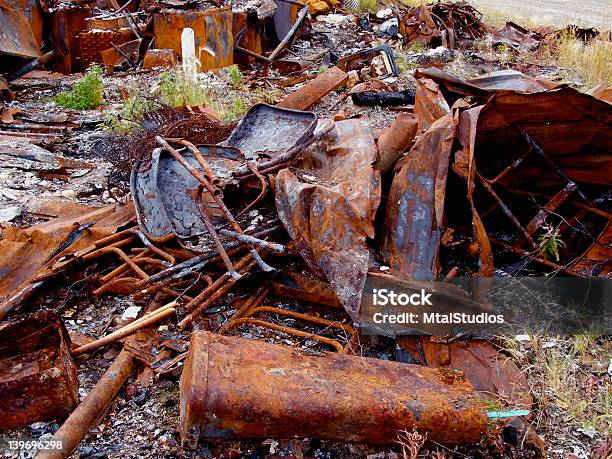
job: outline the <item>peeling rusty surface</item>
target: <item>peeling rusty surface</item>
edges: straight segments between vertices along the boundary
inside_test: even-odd
[[[192,10],[164,10],[154,14],[154,32],[156,47],[162,49],[171,49],[182,57],[181,35],[183,28],[193,28],[195,36],[196,54],[201,64],[200,71],[205,71],[229,66],[233,64],[233,54],[232,13],[229,5],[204,12]]]
[[[397,171],[389,194],[381,246],[381,253],[394,273],[403,279],[432,280],[438,272],[438,250],[441,235],[446,183],[449,161],[454,135],[454,127],[451,116],[447,115],[434,123],[417,141],[406,157],[398,162],[395,167]]]
[[[305,110],[317,102],[327,94],[345,84],[348,80],[348,74],[344,72],[337,67],[331,67],[327,71],[308,83],[306,85],[285,97],[281,102],[276,105],[280,107],[298,110]]]
[[[417,427],[420,432],[427,432],[429,439],[447,445],[478,442],[488,427],[485,407],[461,373],[451,370],[430,368],[374,359],[328,353],[324,357],[303,355],[290,348],[264,343],[254,347],[249,340],[212,334],[205,332],[194,332],[181,380],[181,437],[184,446],[195,446],[199,437],[211,440],[238,438],[313,438],[379,444],[393,444],[397,431]]]
[[[70,338],[60,318],[50,311],[46,311],[28,316],[17,322],[5,322],[0,328],[0,410],[0,430],[15,428],[38,421],[46,421],[66,417],[78,403],[78,382],[75,365],[70,354]]]
[[[415,96],[414,109],[414,113],[418,115],[419,131],[422,132],[426,130],[437,120],[450,113],[450,108],[446,100],[440,90],[438,85],[432,80],[422,77],[417,79],[417,86]]]
[[[586,251],[581,257],[571,264],[571,269],[583,273],[588,276],[599,276],[612,278],[612,259],[610,256],[610,249],[612,246],[612,225],[609,220],[604,230],[600,235]]]
[[[295,165],[296,170],[284,169],[277,174],[275,189],[277,210],[280,218],[309,267],[326,278],[348,313],[355,319],[359,311],[360,299],[368,267],[369,255],[365,239],[374,236],[374,217],[380,201],[380,172],[373,169],[377,154],[373,136],[365,118],[337,122],[332,131],[302,153]]]

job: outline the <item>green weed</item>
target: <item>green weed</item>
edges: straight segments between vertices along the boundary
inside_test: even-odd
[[[231,86],[235,88],[239,88],[243,84],[244,76],[240,70],[237,65],[232,65],[234,66],[229,67],[227,73],[229,81]]]
[[[177,68],[163,72],[160,76],[160,83],[158,91],[159,96],[162,102],[173,107],[195,106],[206,105],[210,100],[210,96],[207,90],[202,87],[198,82],[186,78],[181,69]]]
[[[104,87],[102,79],[102,71],[101,67],[97,65],[93,65],[88,69],[83,77],[74,83],[71,90],[59,93],[55,98],[55,102],[61,106],[70,109],[81,110],[94,109],[104,103]]]
[[[543,228],[547,231],[539,237],[539,244],[542,255],[547,259],[553,258],[558,262],[560,258],[559,252],[566,244],[561,238],[558,228],[554,228],[546,224]]]

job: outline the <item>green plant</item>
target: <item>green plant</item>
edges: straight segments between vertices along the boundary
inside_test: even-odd
[[[357,0],[357,3],[352,3],[352,7],[348,9],[357,12],[375,12],[378,8],[378,4],[377,0]]]
[[[231,102],[227,108],[221,107],[217,111],[220,115],[223,122],[227,123],[235,121],[243,116],[248,110],[248,104],[246,99],[238,95],[234,96]]]
[[[102,71],[101,67],[97,65],[93,65],[88,69],[83,77],[74,83],[71,90],[59,93],[55,98],[55,102],[59,105],[66,108],[78,110],[83,110],[92,109],[104,103],[104,87],[102,79]]]
[[[136,92],[129,96],[124,105],[119,112],[112,112],[107,115],[102,125],[102,129],[124,134],[129,133],[141,127],[146,113],[152,111],[159,106],[159,103]]]
[[[405,56],[401,55],[397,55],[395,60],[399,70],[401,74],[402,73],[408,72],[414,70],[419,67],[417,63],[409,62]]]
[[[426,51],[426,49],[421,43],[415,42],[410,44],[406,49],[409,53],[416,54],[422,53]]]
[[[559,251],[567,244],[561,239],[558,228],[554,228],[548,224],[543,227],[546,232],[539,237],[539,244],[542,255],[547,259],[553,257],[557,261],[559,261],[560,257]]]
[[[210,95],[198,82],[186,78],[181,69],[177,68],[160,73],[160,82],[158,92],[160,98],[162,102],[173,107],[194,106],[206,105],[210,100]]]
[[[233,65],[228,68],[227,75],[231,86],[235,88],[237,88],[241,86],[243,82],[244,77],[237,65]]]

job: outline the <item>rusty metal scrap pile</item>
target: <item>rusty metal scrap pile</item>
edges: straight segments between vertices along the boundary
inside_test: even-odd
[[[493,278],[494,271],[556,273],[577,277],[612,277],[611,243],[612,113],[608,92],[585,94],[564,85],[506,70],[465,81],[437,68],[418,69],[411,101],[384,130],[373,129],[367,116],[319,116],[306,110],[349,82],[349,73],[374,56],[387,55],[383,72],[397,71],[388,48],[344,58],[275,105],[257,104],[235,125],[228,129],[203,112],[196,124],[179,119],[140,143],[139,159],[131,167],[129,198],[119,204],[99,208],[59,209],[60,218],[21,229],[6,226],[0,245],[0,320],[1,430],[59,417],[67,418],[53,438],[62,440],[62,450],[39,452],[41,458],[67,457],[97,421],[137,366],[154,378],[181,377],[180,429],[183,448],[194,448],[199,440],[312,437],[340,441],[393,445],[397,431],[415,428],[442,445],[477,443],[487,434],[498,434],[505,424],[489,423],[486,398],[497,393],[512,407],[532,408],[525,376],[491,344],[481,340],[405,337],[397,340],[398,349],[412,356],[398,362],[362,357],[359,316],[366,279],[384,276],[400,283],[459,277]],[[96,340],[69,333],[52,306],[38,308],[37,298],[71,278],[93,285],[93,295],[126,297],[148,306]],[[205,34],[212,50],[203,61],[203,70],[232,64],[234,51],[264,64],[301,65],[277,58],[306,18],[300,3],[289,1],[293,19],[268,55],[245,17],[233,16],[226,5],[197,13],[218,16],[205,27],[224,25],[230,35]],[[396,7],[403,39],[427,44],[436,39],[451,47],[489,32],[470,5],[437,3],[412,9]],[[153,22],[156,39],[156,47],[181,51],[175,30],[186,25],[189,2],[156,3]],[[77,365],[101,349],[122,342],[122,351],[84,400],[78,403]],[[125,13],[123,28],[141,38],[131,52],[121,48],[122,34],[110,38],[119,60],[134,68],[149,50],[147,27]],[[96,58],[86,40],[106,29],[93,27],[81,33],[79,58],[67,51],[61,58],[66,71]],[[538,240],[554,226],[565,243],[554,260],[543,254]],[[367,92],[382,97],[385,87],[370,80]],[[164,339],[157,328],[164,323],[175,338]],[[41,57],[33,36],[30,57]],[[268,343],[285,336],[293,346]],[[241,338],[241,331],[250,330],[259,340]],[[57,9],[69,16],[84,7]],[[219,130],[207,137],[195,127]],[[245,22],[232,33],[233,20]]]

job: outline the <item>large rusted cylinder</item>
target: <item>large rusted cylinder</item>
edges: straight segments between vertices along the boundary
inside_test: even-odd
[[[452,370],[425,367],[375,359],[329,353],[320,356],[304,355],[291,348],[200,331],[193,334],[188,357],[182,374],[180,386],[181,408],[181,436],[184,447],[195,447],[199,438],[214,440],[234,438],[313,438],[377,444],[393,444],[398,431],[415,427],[421,432],[427,432],[428,439],[447,445],[479,442],[488,426],[485,406],[463,374]]]

